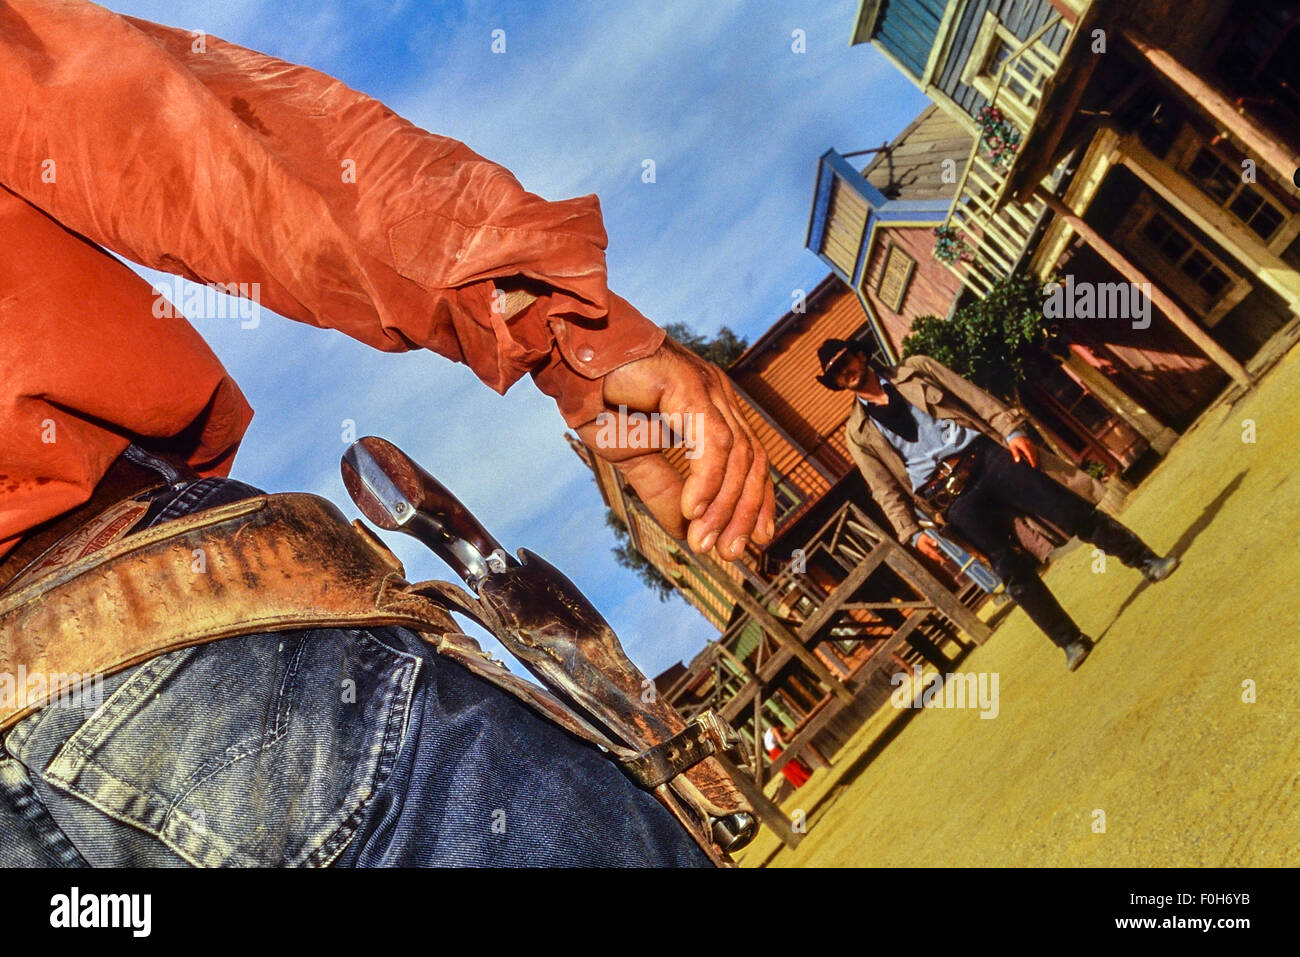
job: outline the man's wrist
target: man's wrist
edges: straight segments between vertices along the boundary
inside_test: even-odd
[[[549,357],[531,373],[538,389],[554,398],[567,425],[574,428],[590,422],[607,409],[603,396],[603,377],[616,368],[653,354],[661,347],[666,336],[664,330],[649,320],[623,299],[611,293],[609,314],[601,328],[591,328],[559,319],[551,320],[556,340]]]

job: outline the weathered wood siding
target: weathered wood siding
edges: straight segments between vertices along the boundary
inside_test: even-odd
[[[868,205],[864,198],[847,185],[841,177],[836,175],[832,183],[826,227],[822,240],[820,252],[827,256],[845,275],[852,276],[855,268],[868,215]]]
[[[922,75],[938,32],[948,0],[882,0],[874,31],[875,39],[918,78]]]
[[[910,200],[952,200],[965,169],[973,144],[973,138],[962,124],[934,104],[930,104],[901,132],[889,143],[889,149],[878,154],[862,171],[862,175],[888,197]]]
[[[830,293],[809,302],[807,314],[789,314],[778,322],[770,339],[759,349],[754,349],[730,370],[734,380],[803,448],[811,450],[822,444],[824,439],[839,430],[851,409],[851,397],[844,393],[828,389],[817,382],[815,376],[821,371],[816,354],[818,346],[827,338],[851,338],[866,322],[866,316],[852,291],[834,279]]]
[[[954,273],[933,257],[935,235],[932,227],[880,227],[870,259],[866,266],[863,290],[897,355],[903,355],[902,341],[909,334],[912,322],[921,315],[933,314],[945,318],[962,289],[961,281]],[[877,292],[890,244],[896,245],[917,263],[899,309],[891,310]]]
[[[986,11],[993,11],[1005,27],[1021,40],[1025,40],[1057,13],[1047,0],[969,0],[960,14],[950,49],[936,70],[935,85],[972,117],[988,102],[976,89],[962,83],[961,79]],[[1044,39],[1051,48],[1059,52],[1069,32],[1069,26],[1062,22],[1050,30]]]

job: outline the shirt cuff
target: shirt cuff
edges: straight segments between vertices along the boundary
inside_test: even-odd
[[[666,335],[662,329],[645,317],[625,300],[610,292],[608,316],[602,324],[591,324],[567,320],[552,320],[555,343],[547,359],[532,371],[534,382],[541,391],[555,399],[560,412],[569,427],[575,428],[591,421],[607,408],[603,398],[603,377],[618,367],[652,354],[660,348]],[[529,308],[538,308],[545,300],[539,300]]]
[[[924,534],[923,530],[919,530],[912,535],[910,545],[915,548],[920,538]]]
[[[1005,437],[1007,443],[1018,437],[1028,438],[1028,433],[1021,429],[1015,429]]]

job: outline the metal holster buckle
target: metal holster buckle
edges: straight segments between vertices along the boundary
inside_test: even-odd
[[[735,763],[743,767],[750,766],[752,759],[744,738],[728,722],[724,721],[712,710],[705,710],[689,723],[686,729],[670,738],[621,762],[626,771],[644,787],[652,789],[666,783],[708,757],[718,753],[735,755]]]
[[[926,502],[928,506],[942,516],[956,499],[966,488],[973,476],[978,458],[978,451],[970,449],[941,461],[936,469],[934,476],[917,490],[917,496]]]

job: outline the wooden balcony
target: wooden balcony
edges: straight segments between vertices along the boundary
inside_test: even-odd
[[[1010,274],[1022,258],[1045,208],[1041,201],[1003,202],[1008,177],[1021,157],[1018,152],[1000,161],[992,159],[982,136],[977,138],[955,195],[947,223],[964,245],[961,258],[946,264],[976,295],[985,296],[996,280]],[[994,78],[989,104],[1000,111],[1005,121],[1018,132],[1021,147],[1038,119],[1045,88],[1060,66],[1061,56],[1045,39],[1063,22],[1059,15],[1050,19],[1003,59]],[[1068,33],[1061,49],[1070,41]]]
[[[853,502],[845,502],[803,545],[804,561],[787,565],[745,601],[745,605],[718,637],[663,694],[688,720],[708,708],[746,733],[757,756],[751,796],[764,822],[789,831],[777,808],[760,800],[763,783],[790,760],[800,757],[846,708],[882,705],[891,693],[870,682],[878,670],[908,669],[909,638],[922,638],[933,650],[956,638],[962,646],[986,641],[991,629]],[[760,745],[765,726],[779,722],[782,713],[794,721],[793,734],[781,756],[769,764]],[[952,660],[924,655],[934,665],[948,667]]]
[[[797,500],[784,509],[778,508],[776,528],[778,535],[799,520],[833,489],[838,482],[856,468],[849,452],[844,433],[844,423],[848,421],[846,416],[845,420],[831,430],[784,474],[785,483]]]

